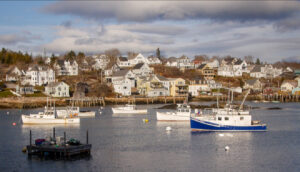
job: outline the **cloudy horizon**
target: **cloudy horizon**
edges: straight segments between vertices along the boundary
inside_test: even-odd
[[[199,54],[206,54],[210,56],[223,56],[230,55],[238,57],[243,57],[249,55],[271,62],[282,60],[295,60],[300,61],[299,51],[300,47],[300,1],[177,1],[173,2],[169,1],[43,1],[32,1],[30,2],[1,2],[0,10],[2,14],[0,18],[0,44],[5,48],[30,52],[35,54],[42,53],[45,48],[48,53],[62,54],[71,50],[84,52],[88,54],[101,53],[108,49],[117,48],[124,54],[129,51],[139,52],[148,55],[154,54],[158,47],[166,57],[186,55],[191,58]]]

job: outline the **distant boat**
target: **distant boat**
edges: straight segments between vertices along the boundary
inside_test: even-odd
[[[60,118],[68,117],[72,116],[85,117],[95,117],[95,112],[93,111],[80,111],[80,107],[67,107],[63,109],[59,109],[55,111],[57,111],[57,116]]]
[[[272,101],[272,103],[280,103],[280,101]]]
[[[21,118],[23,124],[79,124],[81,119],[75,116],[70,116],[62,118],[58,118],[56,114],[55,104],[54,102],[54,107],[50,107],[48,107],[48,97],[47,99],[47,105],[44,110],[43,112],[39,112],[38,114],[34,114],[26,115],[22,114]],[[51,106],[51,99],[50,101],[50,106]]]
[[[161,112],[156,112],[157,120],[158,121],[188,121],[190,120],[191,110],[190,106],[186,104],[177,104],[177,111]]]
[[[249,90],[243,101],[238,109],[233,108],[232,104],[227,104],[225,108],[220,109],[216,110],[217,109],[212,109],[205,111],[204,109],[203,113],[199,114],[194,114],[190,119],[190,125],[192,130],[197,130],[220,131],[264,131],[268,130],[266,124],[260,124],[260,121],[252,121],[252,117],[249,112],[250,111],[244,110],[242,109],[244,102],[246,98],[249,93]]]
[[[46,107],[44,111],[45,112],[39,112],[38,114],[22,115],[22,120],[23,124],[79,124],[80,122],[80,118],[76,117],[74,117],[58,118],[55,114],[55,108],[50,108]]]
[[[113,113],[116,114],[147,114],[147,109],[138,109],[137,110],[136,105],[131,104],[127,104],[124,106],[112,108]]]

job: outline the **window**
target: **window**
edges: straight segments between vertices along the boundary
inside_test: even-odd
[[[221,121],[222,119],[222,117],[218,117],[218,120]]]
[[[229,120],[229,117],[225,117],[225,120]]]
[[[240,117],[240,120],[244,120],[244,117]]]

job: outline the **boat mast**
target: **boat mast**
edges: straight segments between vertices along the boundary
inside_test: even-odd
[[[217,108],[219,111],[219,93],[220,89],[218,88],[217,101]]]
[[[243,105],[246,99],[246,98],[250,92],[250,90],[249,88],[245,96],[244,97],[242,102],[239,108],[239,112],[243,107]]]

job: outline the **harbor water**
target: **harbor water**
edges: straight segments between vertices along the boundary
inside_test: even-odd
[[[155,115],[155,111],[167,111],[157,108],[164,105],[139,105],[138,108],[148,108],[148,115],[120,115],[112,114],[111,106],[107,106],[99,114],[99,107],[85,108],[83,110],[93,110],[97,111],[95,118],[82,118],[80,125],[22,125],[21,120],[21,114],[35,113],[44,109],[30,109],[22,110],[18,109],[0,110],[0,171],[41,171],[45,172],[50,171],[121,171],[229,171],[290,171],[300,171],[300,103],[254,103],[246,102],[257,109],[252,110],[253,120],[259,120],[268,125],[268,131],[264,132],[191,132],[189,122],[158,122]],[[42,138],[52,134],[53,127],[55,127],[57,136],[63,136],[63,131],[67,132],[67,138],[77,138],[84,143],[87,129],[89,133],[89,141],[92,145],[91,157],[64,161],[60,160],[43,160],[36,158],[28,159],[27,154],[22,153],[22,148],[29,143],[29,131],[32,130],[33,139]],[[272,110],[267,109],[271,107],[280,107]],[[168,126],[171,130],[165,131]],[[144,119],[149,119],[146,123]]]

